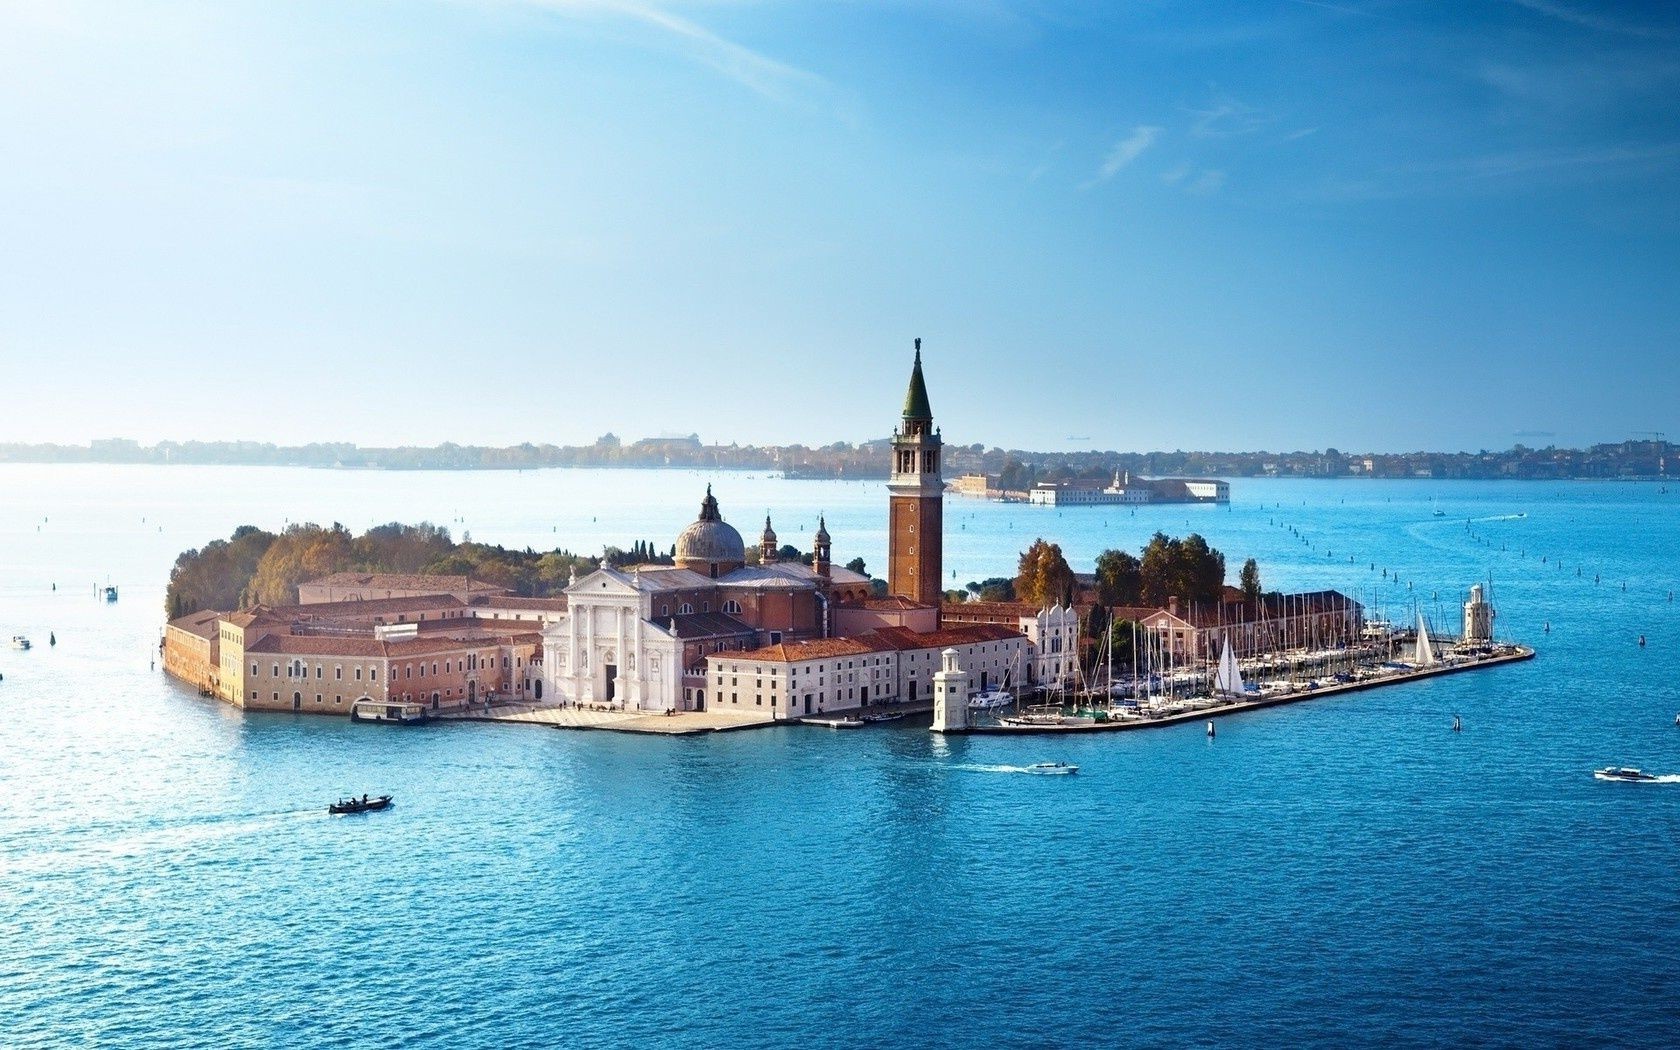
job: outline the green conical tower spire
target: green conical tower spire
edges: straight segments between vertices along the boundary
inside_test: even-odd
[[[916,338],[914,364],[904,404],[903,418],[907,420],[917,420],[931,422],[932,414],[925,383],[923,377],[920,356],[920,338]]]

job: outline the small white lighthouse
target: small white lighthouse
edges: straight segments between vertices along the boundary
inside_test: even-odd
[[[1463,642],[1468,643],[1486,643],[1492,640],[1492,628],[1495,617],[1495,609],[1484,599],[1483,588],[1479,583],[1471,587],[1470,598],[1463,606]]]
[[[949,647],[941,653],[942,667],[933,677],[934,703],[933,721],[931,728],[933,732],[965,732],[968,728],[968,674],[960,668],[958,651]]]

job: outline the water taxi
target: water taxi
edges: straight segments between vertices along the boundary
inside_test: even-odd
[[[1594,772],[1594,777],[1601,780],[1610,781],[1642,783],[1657,781],[1657,776],[1629,767],[1608,767]]]
[[[991,710],[1008,706],[1014,702],[1012,694],[1006,690],[995,690],[975,694],[968,702],[968,707],[973,710]]]

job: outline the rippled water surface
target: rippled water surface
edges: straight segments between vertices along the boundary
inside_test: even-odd
[[[152,667],[166,573],[176,554],[247,523],[437,521],[487,542],[578,549],[671,538],[693,517],[707,480],[742,531],[769,507],[783,541],[804,544],[824,511],[838,557],[884,565],[884,487],[672,472],[358,473],[278,469],[0,466],[0,635],[30,634],[34,651],[0,650],[0,1035],[4,1045],[377,1046],[1398,1043],[1563,1044],[1596,1037],[1667,1046],[1675,1041],[1674,952],[1680,929],[1680,785],[1602,784],[1590,770],[1612,763],[1680,773],[1678,495],[1652,484],[1236,481],[1233,507],[1046,509],[949,500],[946,562],[959,582],[1012,572],[1015,554],[1039,534],[1060,542],[1081,571],[1103,546],[1139,547],[1153,530],[1201,531],[1233,561],[1257,556],[1269,587],[1340,586],[1399,616],[1413,604],[1449,621],[1462,588],[1491,577],[1502,630],[1541,649],[1535,662],[1223,719],[1215,742],[1193,726],[1082,739],[941,739],[904,722],[846,734],[801,727],[672,740],[480,725],[390,729],[319,717],[239,713],[170,682]],[[324,803],[350,790],[395,793],[389,813],[329,819]],[[1021,776],[1008,768],[1049,759],[1080,764],[1077,777]],[[114,606],[93,597],[107,578],[122,589]]]

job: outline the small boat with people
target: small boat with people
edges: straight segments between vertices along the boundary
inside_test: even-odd
[[[29,638],[23,635],[13,635],[10,642],[11,648],[18,650],[27,650],[32,648],[32,643]]]
[[[1644,772],[1636,768],[1628,767],[1608,767],[1594,772],[1594,777],[1601,780],[1621,782],[1640,783],[1654,782],[1659,779],[1656,775]]]
[[[1070,775],[1078,772],[1079,766],[1064,762],[1040,762],[1023,767],[1023,772],[1040,775]]]
[[[869,723],[882,723],[896,721],[907,717],[908,712],[879,712],[877,713],[867,714],[862,716],[862,721]]]
[[[373,797],[365,794],[359,799],[353,797],[348,799],[342,798],[327,807],[330,815],[349,815],[384,810],[392,804],[392,795],[384,795]]]

